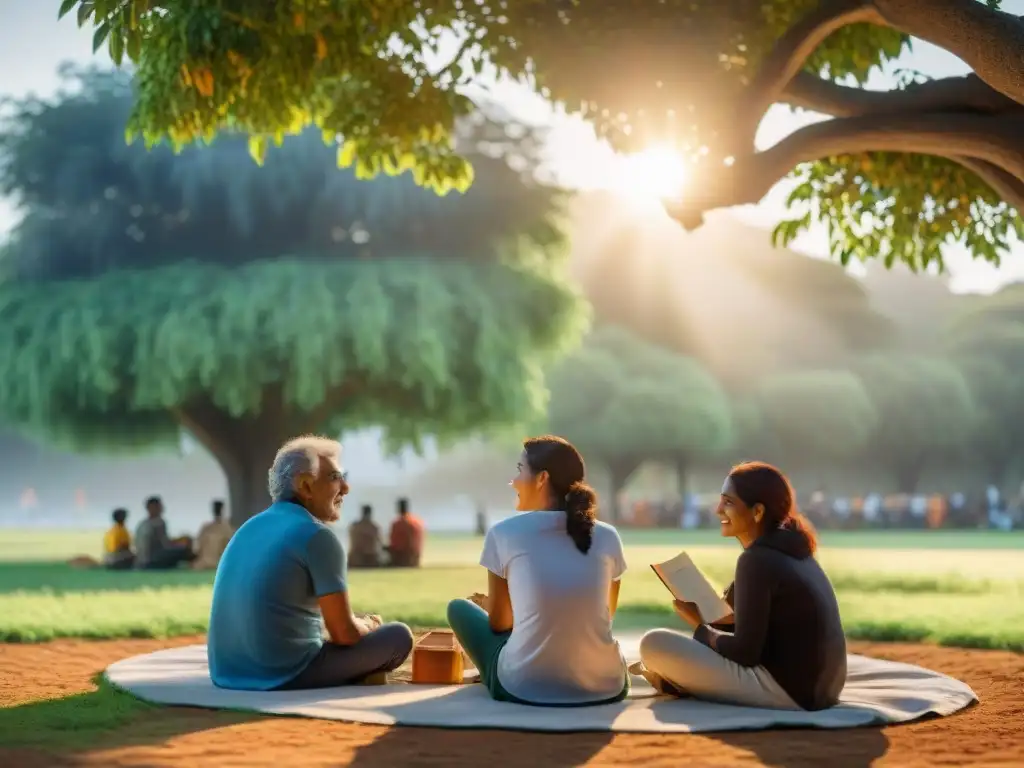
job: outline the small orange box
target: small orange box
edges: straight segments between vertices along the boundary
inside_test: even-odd
[[[412,682],[422,684],[462,684],[464,672],[463,654],[461,645],[453,632],[446,630],[436,630],[427,633],[417,642],[413,650],[412,669]]]

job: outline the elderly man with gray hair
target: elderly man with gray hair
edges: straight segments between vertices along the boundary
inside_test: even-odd
[[[242,690],[272,690],[322,688],[361,682],[368,677],[399,668],[413,649],[413,635],[407,626],[400,623],[382,624],[379,616],[357,618],[352,612],[348,596],[346,558],[342,544],[328,524],[339,520],[342,501],[350,489],[339,465],[341,447],[336,440],[304,435],[281,446],[269,471],[269,490],[273,505],[242,524],[225,549],[215,577],[208,641],[208,659],[212,681],[219,687]],[[321,616],[330,640],[323,637]]]

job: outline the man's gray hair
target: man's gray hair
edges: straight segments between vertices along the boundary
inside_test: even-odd
[[[341,452],[341,446],[339,442],[330,438],[313,435],[305,435],[290,440],[279,449],[268,473],[268,491],[273,502],[289,500],[294,499],[296,482],[301,474],[318,475],[321,457],[339,460]]]

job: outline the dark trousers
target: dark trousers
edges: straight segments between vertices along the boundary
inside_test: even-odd
[[[154,553],[151,559],[144,567],[146,569],[159,570],[172,569],[176,568],[183,562],[188,562],[195,559],[195,555],[187,545],[175,545],[158,551]]]
[[[324,644],[318,654],[301,673],[292,680],[279,687],[279,690],[291,690],[325,688],[357,683],[373,673],[393,671],[407,659],[413,648],[414,638],[409,627],[401,623],[387,623],[369,633],[352,646],[343,646],[328,642]]]

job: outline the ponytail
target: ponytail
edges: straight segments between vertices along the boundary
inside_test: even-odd
[[[597,494],[589,485],[581,481],[577,481],[571,485],[564,498],[565,503],[566,525],[567,533],[581,553],[586,554],[591,548],[597,512]]]
[[[804,540],[809,550],[812,555],[816,552],[818,543],[816,531],[812,523],[794,506],[783,519],[779,526],[781,529],[793,531],[801,536]]]

